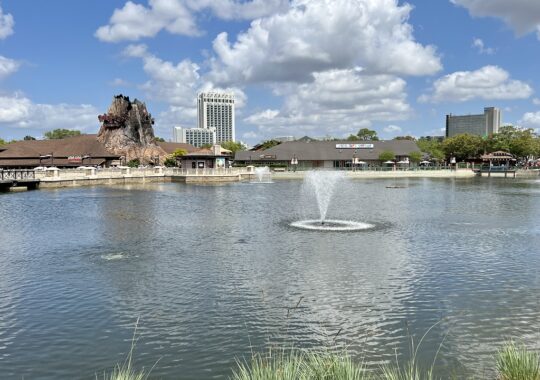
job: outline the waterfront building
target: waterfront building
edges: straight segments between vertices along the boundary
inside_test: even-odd
[[[203,92],[198,95],[197,104],[198,126],[201,129],[214,129],[216,138],[215,143],[219,143],[227,141],[235,141],[235,101],[234,94],[230,93],[208,92]]]
[[[379,159],[380,153],[388,151],[394,153],[396,162],[408,162],[411,153],[421,151],[415,141],[404,140],[373,141],[358,143],[352,143],[348,141],[305,141],[282,142],[283,143],[262,151],[238,151],[235,155],[235,163],[249,165],[295,167],[302,169],[322,168],[327,169],[345,168],[355,166],[379,166],[383,163]]]
[[[81,166],[106,167],[119,166],[127,163],[124,156],[110,152],[103,143],[98,140],[96,134],[86,134],[70,137],[62,139],[17,141],[0,147],[0,169],[32,169],[38,167],[76,168]],[[189,144],[181,143],[157,142],[156,144],[167,154],[171,154],[178,149],[184,149],[190,154],[198,149]]]
[[[221,169],[228,168],[233,155],[231,151],[223,148],[219,144],[215,144],[210,148],[200,149],[194,152],[191,152],[185,155],[180,158],[182,168],[189,169]]]
[[[501,113],[500,109],[493,107],[486,107],[483,114],[473,115],[454,115],[450,114],[446,116],[446,137],[452,137],[456,135],[465,133],[484,137],[485,136],[490,136],[498,132],[501,124]]]
[[[179,143],[184,143],[192,145],[196,147],[200,147],[204,145],[214,145],[216,142],[216,132],[215,128],[189,128],[173,127],[173,138],[174,142]]]
[[[61,168],[70,168],[82,166],[95,166],[108,167],[119,163],[121,156],[117,154],[112,153],[106,149],[105,145],[98,141],[96,134],[84,134],[86,135],[75,136],[62,139],[40,140],[26,140],[14,142],[4,146],[0,152],[0,168],[18,168],[31,169],[40,166],[53,166]]]

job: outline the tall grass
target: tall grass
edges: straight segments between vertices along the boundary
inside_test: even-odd
[[[130,350],[126,358],[122,364],[117,364],[114,368],[110,374],[104,373],[103,380],[147,380],[149,377],[152,370],[158,362],[147,372],[144,368],[140,370],[136,370],[133,365],[133,355],[137,340],[136,336],[139,319],[137,319],[133,336],[132,338]],[[99,378],[96,375],[96,380]]]
[[[288,352],[281,351],[277,354],[270,353],[264,357],[259,354],[254,355],[249,362],[239,362],[237,370],[233,372],[232,380],[369,380],[371,378],[362,365],[357,364],[346,354],[316,353],[307,353],[293,349]]]
[[[497,369],[500,380],[540,380],[540,357],[538,353],[529,351],[523,346],[516,346],[515,343],[511,342],[499,350],[497,358]]]

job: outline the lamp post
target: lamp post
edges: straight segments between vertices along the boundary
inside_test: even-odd
[[[298,160],[295,154],[294,153],[292,160],[291,159],[291,164],[293,167],[293,172],[296,172],[297,167],[298,163]]]
[[[44,159],[51,158],[52,160],[52,153],[50,154],[40,155],[39,158],[40,167],[42,164],[42,159]]]
[[[84,159],[90,158],[90,155],[88,154],[84,155],[81,157],[81,165],[84,166]]]
[[[354,154],[353,153],[352,162],[352,171],[355,171],[357,158],[356,154],[356,150]]]

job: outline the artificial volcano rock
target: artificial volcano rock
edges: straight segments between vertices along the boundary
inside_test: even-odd
[[[132,102],[127,96],[117,95],[113,99],[107,113],[99,116],[98,118],[101,123],[101,127],[97,138],[111,152],[125,157],[126,161],[137,159],[143,164],[158,164],[165,159],[166,153],[163,149],[156,144],[153,128],[154,121],[145,104],[136,99]]]

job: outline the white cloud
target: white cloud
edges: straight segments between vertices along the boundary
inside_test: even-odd
[[[500,18],[512,28],[520,35],[526,34],[536,30],[540,39],[540,1],[534,0],[451,0],[452,3],[467,8],[472,16],[481,17],[493,17]]]
[[[495,53],[495,49],[493,48],[486,47],[482,39],[478,38],[475,38],[474,37],[472,46],[476,48],[480,54],[484,54],[491,55]]]
[[[276,85],[273,93],[286,97],[284,104],[280,110],[268,109],[251,115],[245,118],[245,122],[256,126],[263,135],[270,137],[277,134],[291,134],[293,127],[296,135],[302,134],[344,136],[356,131],[362,127],[369,127],[373,121],[403,120],[409,117],[411,111],[406,99],[405,89],[406,83],[400,78],[389,75],[375,75],[365,74],[360,70],[349,69],[347,70],[331,70],[314,74],[313,83]]]
[[[19,94],[15,94],[10,96],[0,96],[0,124],[4,124],[8,126],[23,128],[42,129],[64,128],[86,130],[90,132],[97,132],[98,125],[97,116],[100,112],[97,108],[91,105],[86,105],[54,104],[56,105],[34,103],[28,98]]]
[[[131,83],[121,78],[116,78],[108,83],[110,86],[117,87],[131,87],[132,85]]]
[[[402,132],[402,128],[398,126],[394,125],[388,125],[387,127],[383,128],[383,131],[386,133],[390,134],[394,134]]]
[[[538,112],[531,112],[525,113],[521,119],[518,123],[522,126],[528,128],[540,128],[540,111]]]
[[[238,35],[235,43],[229,42],[227,32],[219,33],[212,46],[217,56],[213,62],[212,78],[219,83],[271,82],[284,81],[304,82],[311,80],[311,73],[335,69],[344,69],[360,66],[372,73],[380,73],[406,75],[431,75],[441,70],[441,63],[434,46],[423,46],[414,40],[412,27],[407,21],[412,8],[407,4],[399,6],[397,0],[297,0],[292,3],[290,9],[286,12],[255,20],[247,31]]]
[[[0,40],[4,39],[13,34],[14,32],[13,28],[15,23],[12,15],[10,14],[5,14],[0,5]]]
[[[150,0],[148,8],[142,5],[129,1],[120,9],[116,9],[110,19],[109,24],[101,27],[96,31],[95,36],[102,41],[111,42],[117,42],[127,40],[138,40],[144,37],[153,37],[163,29],[167,29],[170,33],[188,35],[198,35],[199,33],[192,15],[186,8],[182,2],[178,0]]]
[[[431,94],[422,95],[419,99],[420,102],[441,102],[446,101],[461,102],[473,99],[483,99],[487,100],[504,99],[522,99],[530,97],[533,92],[532,88],[527,84],[518,80],[511,80],[508,72],[496,66],[486,66],[474,71],[462,71],[449,74],[439,79],[434,82]]]
[[[136,41],[146,37],[155,37],[160,31],[165,30],[172,34],[192,36],[202,35],[196,24],[196,13],[208,9],[219,18],[228,19],[253,19],[282,10],[287,6],[288,0],[259,0],[247,1],[225,0],[148,0],[148,7],[128,0],[122,9],[115,9],[107,25],[99,27],[94,36],[105,42]]]
[[[12,74],[18,70],[20,66],[20,62],[5,57],[0,55],[0,79],[2,79]]]
[[[534,105],[540,105],[540,99],[538,98],[534,98],[532,101]]]
[[[159,114],[156,119],[156,124],[163,134],[166,128],[170,128],[174,125],[182,125],[192,127],[196,127],[196,97],[199,92],[208,91],[216,91],[231,92],[235,94],[235,108],[240,109],[247,103],[247,97],[241,89],[234,87],[217,87],[199,74],[200,66],[188,59],[175,63],[163,60],[148,51],[146,45],[128,45],[123,52],[123,56],[139,58],[143,61],[143,69],[150,79],[139,86],[150,99],[166,102],[169,106],[168,110]]]

